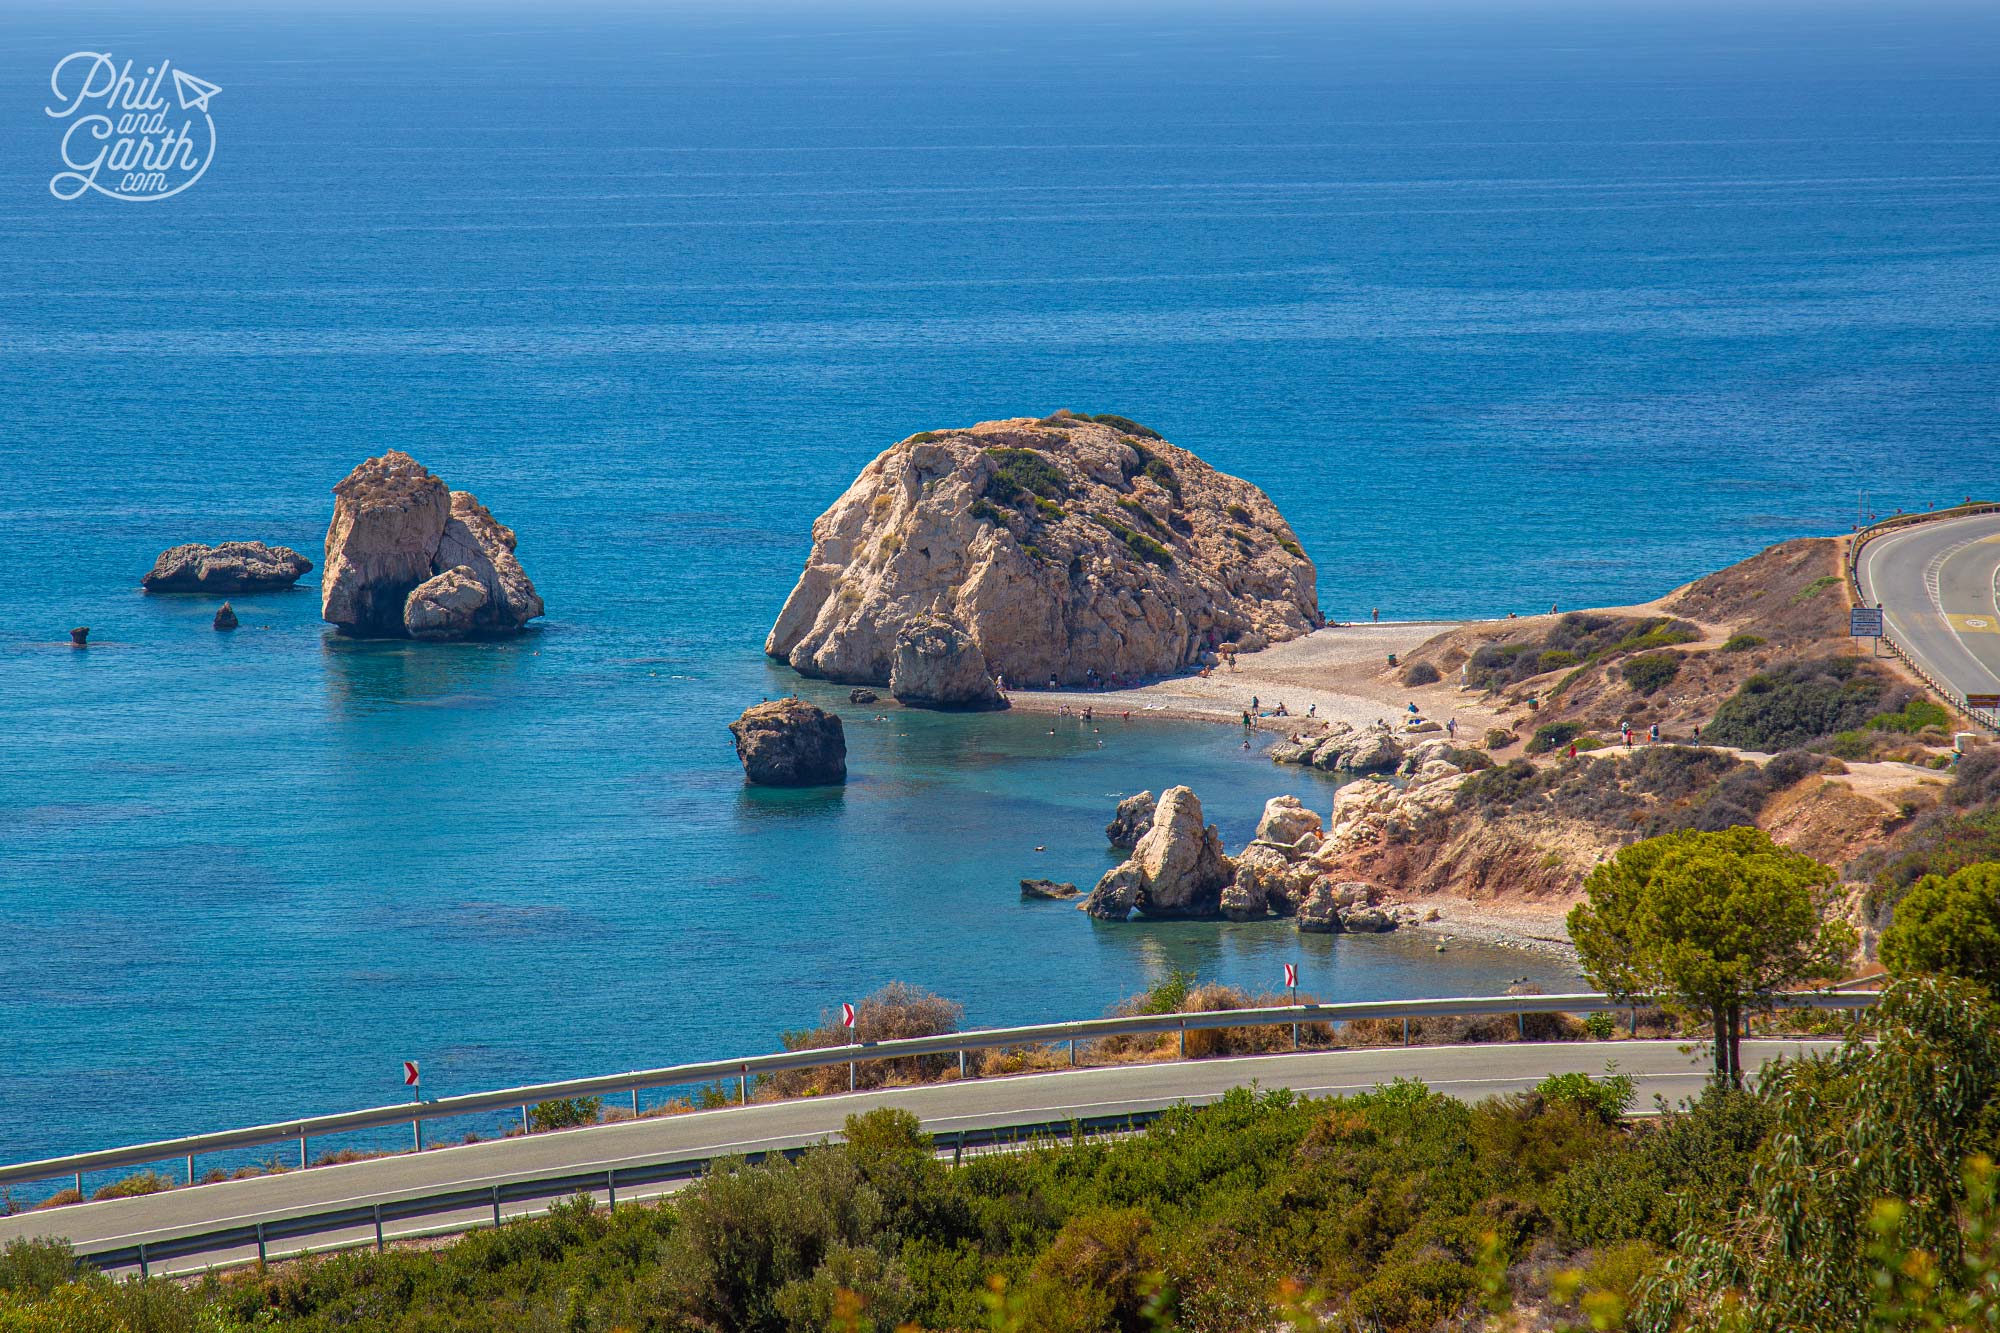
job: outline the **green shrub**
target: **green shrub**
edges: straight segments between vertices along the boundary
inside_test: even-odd
[[[788,1051],[819,1049],[855,1043],[939,1035],[956,1031],[964,1015],[961,1004],[904,982],[891,982],[856,1003],[856,1026],[850,1031],[834,1013],[824,1013],[815,1028],[780,1033],[781,1044]],[[857,1086],[866,1089],[900,1081],[921,1081],[937,1078],[956,1063],[954,1056],[939,1055],[858,1062],[856,1069]],[[766,1076],[764,1081],[782,1096],[825,1095],[848,1090],[848,1070],[843,1064],[812,1069],[784,1071]]]
[[[1165,546],[1151,538],[1102,515],[1093,513],[1089,516],[1103,528],[1117,538],[1135,555],[1142,559],[1163,567],[1171,566],[1174,562],[1172,554]]]
[[[536,1104],[530,1109],[529,1120],[531,1129],[538,1132],[571,1128],[599,1123],[602,1113],[602,1098],[598,1097],[553,1098]]]
[[[1536,1085],[1533,1094],[1548,1105],[1568,1107],[1608,1123],[1616,1122],[1629,1111],[1636,1098],[1636,1085],[1631,1076],[1608,1071],[1602,1078],[1594,1078],[1587,1073],[1573,1072],[1550,1075]],[[1592,1016],[1609,1018],[1608,1014]]]
[[[1884,965],[1896,976],[1939,973],[1970,979],[1992,991],[2000,991],[2000,863],[1986,862],[1967,866],[1946,877],[1930,875],[1918,881],[1896,906],[1894,920],[1881,939],[1880,956]]]
[[[1129,498],[1121,498],[1115,502],[1117,506],[1156,531],[1163,534],[1167,532],[1165,525],[1141,504]]]
[[[1730,636],[1721,646],[1721,651],[1732,653],[1748,651],[1766,644],[1767,639],[1754,633],[1740,632]]]
[[[1296,559],[1305,559],[1305,553],[1300,545],[1290,538],[1280,537],[1277,543],[1284,552]]]
[[[1527,753],[1546,753],[1566,746],[1584,732],[1583,724],[1574,721],[1549,723],[1536,729],[1526,746]]]
[[[1489,751],[1506,747],[1514,743],[1517,738],[1513,732],[1503,728],[1491,728],[1486,731],[1482,741],[1483,746]]]
[[[1158,440],[1163,437],[1157,432],[1128,418],[1114,414],[1099,414],[1089,419],[1101,424],[1107,425],[1125,434],[1151,440]]]
[[[1255,526],[1255,518],[1251,511],[1239,504],[1230,503],[1226,508],[1226,512],[1231,519],[1238,523],[1250,526]]]
[[[1036,495],[1033,499],[1033,507],[1041,517],[1051,520],[1060,520],[1067,517],[1066,511],[1059,505]]]
[[[1681,660],[1678,654],[1660,652],[1638,654],[1626,659],[1620,668],[1622,676],[1631,688],[1642,694],[1653,694],[1673,680],[1680,670]]]
[[[1616,1036],[1616,1020],[1612,1014],[1601,1011],[1596,1011],[1586,1015],[1583,1021],[1586,1031],[1590,1037],[1596,1040],[1610,1040]]]
[[[1402,673],[1403,684],[1410,686],[1424,686],[1437,683],[1441,680],[1441,674],[1435,666],[1427,662],[1412,662]]]
[[[1126,476],[1128,480],[1137,475],[1144,475],[1166,490],[1178,502],[1181,497],[1181,483],[1169,464],[1142,445],[1132,444],[1132,448],[1136,456],[1136,468]]]
[[[69,1244],[63,1241],[15,1239],[0,1247],[0,1296],[10,1293],[31,1296],[44,1296],[85,1271],[85,1265],[75,1257]],[[0,1302],[0,1312],[5,1310],[4,1302]]]
[[[1607,742],[1597,736],[1588,734],[1582,734],[1575,737],[1572,743],[1579,752],[1588,752],[1606,748]]]
[[[1817,597],[1826,590],[1839,584],[1841,580],[1840,576],[1826,575],[1815,579],[1798,592],[1790,601],[1794,607]]]
[[[1948,728],[1951,724],[1951,715],[1945,707],[1931,700],[1919,697],[1910,699],[1898,712],[1878,714],[1867,721],[1865,728],[1915,735],[1928,727]]]
[[[976,519],[998,525],[1004,526],[1004,516],[1001,511],[983,497],[972,502],[968,509],[969,515]]]
[[[983,451],[998,464],[986,492],[1011,505],[1028,496],[1039,496],[1050,500],[1066,498],[1068,486],[1059,468],[1040,452],[1032,449],[994,447]]]
[[[1858,658],[1830,657],[1789,663],[1752,676],[1717,709],[1703,734],[1711,743],[1747,749],[1772,751],[1799,747],[1846,730],[1856,729],[1891,703],[1889,682]]]
[[[140,1197],[174,1189],[174,1181],[152,1170],[147,1170],[123,1178],[99,1188],[91,1196],[93,1200],[105,1200]]]
[[[1477,749],[1455,748],[1448,753],[1447,758],[1454,766],[1466,772],[1479,772],[1489,770],[1496,766],[1495,761],[1486,753]]]
[[[919,444],[932,443],[944,437],[937,432],[927,430],[916,434],[910,437],[909,443]]]
[[[1562,649],[1548,649],[1541,652],[1535,661],[1538,672],[1546,672],[1576,666],[1580,658],[1573,652]]]

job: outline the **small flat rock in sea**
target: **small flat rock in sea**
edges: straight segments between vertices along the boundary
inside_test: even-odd
[[[70,641],[73,646],[82,647],[87,646],[87,640],[91,628],[87,626],[73,627],[69,632]]]
[[[857,687],[849,692],[849,702],[855,704],[868,704],[878,702],[879,696],[875,691],[864,687]]]
[[[287,546],[270,546],[260,541],[229,541],[214,546],[198,543],[183,544],[161,552],[152,569],[142,578],[141,587],[150,592],[187,592],[236,593],[277,590],[291,587],[299,577],[313,568],[312,562]]]
[[[213,628],[218,631],[229,631],[237,629],[240,623],[231,603],[225,601],[215,614],[213,621]]]
[[[1067,882],[1058,882],[1045,879],[1023,879],[1019,881],[1021,897],[1027,899],[1065,900],[1075,898],[1081,892],[1075,884]]]

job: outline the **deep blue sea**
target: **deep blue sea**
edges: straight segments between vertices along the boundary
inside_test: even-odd
[[[1094,925],[1066,907],[1017,902],[1021,874],[1088,880],[1107,864],[1100,829],[1119,793],[1188,781],[1236,843],[1267,796],[1294,785],[1224,729],[919,715],[848,712],[854,780],[843,793],[746,792],[723,725],[750,701],[796,687],[758,648],[807,551],[809,523],[881,447],[917,429],[1066,408],[1131,415],[1269,491],[1316,560],[1329,614],[1450,615],[1643,599],[1789,535],[1846,529],[1857,513],[1993,490],[2000,376],[2000,12],[1989,6],[1425,4],[655,9],[536,5],[260,14],[252,7],[16,4],[0,9],[0,904],[0,1160],[397,1099],[397,1061],[420,1057],[430,1094],[772,1048],[776,1033],[895,978],[960,998],[972,1023],[1093,1015],[1171,966],[1263,987],[1295,956],[1311,989],[1340,999],[1463,992],[1561,972],[1511,953],[1434,953],[1413,938],[1301,940],[1283,926]],[[312,590],[238,600],[242,630],[211,632],[212,602],[138,593],[155,553],[181,541],[260,537],[318,556],[335,480],[385,447],[408,449],[511,525],[550,612],[539,631],[505,645],[364,645],[328,638]],[[55,200],[49,69],[76,49],[166,60],[217,84],[215,165],[168,201]]]

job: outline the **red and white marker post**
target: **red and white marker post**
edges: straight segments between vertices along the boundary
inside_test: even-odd
[[[1290,994],[1291,1005],[1297,1007],[1297,964],[1290,962],[1283,963],[1285,984]],[[1295,1020],[1292,1026],[1292,1045],[1295,1052],[1299,1047],[1299,1033],[1298,1024]]]
[[[848,1031],[851,1045],[857,1022],[857,1015],[855,1007],[852,1003],[842,1002],[842,1024]],[[851,1059],[849,1068],[850,1072],[850,1093],[856,1089],[856,1064]]]

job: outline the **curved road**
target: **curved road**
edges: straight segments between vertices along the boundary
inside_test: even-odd
[[[1918,524],[1873,539],[1862,548],[1857,575],[1865,602],[1883,607],[1892,636],[1925,671],[1960,694],[2000,694],[2000,601],[1996,600],[1995,579],[2000,576],[2000,514],[1981,514]]]
[[[1638,1080],[1638,1107],[1694,1095],[1706,1081],[1702,1054],[1679,1041],[1621,1041],[1416,1048],[1377,1048],[1098,1068],[761,1104],[495,1141],[0,1218],[0,1242],[35,1236],[67,1239],[83,1255],[129,1249],[143,1240],[155,1247],[225,1228],[277,1223],[337,1209],[403,1202],[450,1190],[511,1186],[505,1207],[461,1201],[387,1227],[388,1237],[457,1232],[506,1216],[529,1215],[576,1191],[572,1183],[534,1194],[533,1182],[567,1171],[579,1173],[807,1146],[837,1134],[848,1115],[885,1105],[911,1110],[932,1135],[1154,1111],[1180,1102],[1205,1103],[1238,1086],[1284,1087],[1312,1097],[1358,1092],[1398,1077],[1421,1078],[1434,1089],[1469,1101],[1527,1089],[1551,1072],[1603,1073],[1608,1060]],[[150,1265],[152,1273],[184,1272],[256,1259],[255,1241],[238,1236],[169,1247],[188,1252]],[[349,1221],[271,1246],[270,1257],[374,1242],[373,1225]],[[1831,1042],[1750,1041],[1742,1053],[1753,1071],[1775,1056],[1832,1047]],[[669,1193],[678,1183],[618,1189],[619,1200]]]

